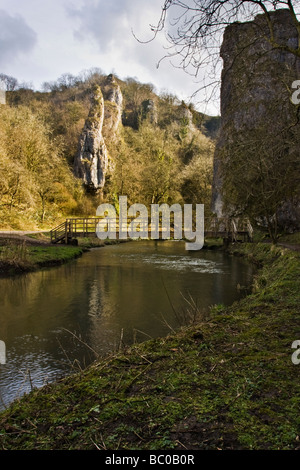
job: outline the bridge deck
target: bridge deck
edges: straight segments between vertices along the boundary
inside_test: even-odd
[[[252,227],[248,220],[221,218],[223,219],[212,218],[208,219],[205,219],[204,228],[205,226],[204,235],[205,238],[222,238],[225,240],[237,240],[238,237],[242,237],[244,241],[250,241],[252,238]],[[103,218],[74,218],[72,219],[68,219],[50,232],[52,243],[72,243],[72,240],[82,237],[97,237],[96,231],[99,222],[103,221]],[[171,224],[170,233],[159,226],[159,239],[174,238],[174,229]],[[128,228],[130,224],[136,218],[132,217],[127,219],[127,223],[122,226],[123,233],[127,233]],[[147,222],[146,229],[149,239],[153,238],[151,235],[151,221]],[[118,240],[120,228],[118,222],[115,224],[116,238]]]

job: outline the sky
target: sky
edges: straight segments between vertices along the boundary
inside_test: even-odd
[[[0,72],[17,78],[19,82],[31,83],[35,90],[40,90],[44,82],[55,80],[65,73],[77,75],[82,71],[93,68],[99,68],[106,74],[114,73],[121,79],[129,77],[135,78],[142,83],[152,83],[158,93],[166,91],[188,102],[193,101],[199,110],[211,115],[220,114],[218,101],[204,104],[200,93],[191,100],[191,96],[201,85],[201,81],[174,66],[169,58],[160,61],[166,54],[168,45],[164,31],[152,41],[145,43],[153,37],[150,25],[156,25],[160,16],[163,0],[0,0]]]

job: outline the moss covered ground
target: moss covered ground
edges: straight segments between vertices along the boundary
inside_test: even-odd
[[[300,261],[298,252],[265,243],[237,245],[231,248],[232,254],[245,256],[260,267],[254,281],[252,294],[228,307],[214,306],[206,320],[183,328],[168,337],[151,340],[128,348],[94,363],[85,370],[32,392],[14,403],[11,407],[0,414],[0,449],[17,450],[43,449],[48,450],[83,450],[87,449],[120,450],[154,450],[279,449],[300,449],[300,383],[299,376],[300,366],[292,362],[292,343],[300,337],[299,279],[300,275]]]

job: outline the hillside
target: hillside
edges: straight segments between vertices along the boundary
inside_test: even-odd
[[[214,138],[218,129],[219,118],[207,116],[196,111],[192,105],[187,105],[168,93],[157,95],[152,84],[142,84],[131,78],[124,80],[93,70],[80,77],[64,75],[55,82],[44,84],[44,92],[19,88],[6,92],[6,105],[1,105],[0,144],[0,172],[1,176],[0,195],[2,203],[0,207],[1,228],[18,228],[51,227],[66,216],[93,216],[100,201],[115,202],[120,194],[126,194],[130,203],[139,202],[148,205],[152,203],[205,203],[208,210],[210,203]],[[102,152],[106,168],[96,168],[96,172],[105,173],[101,186],[91,184],[86,178],[86,171],[81,169],[95,164],[86,162],[86,154],[80,157],[80,146],[92,112],[99,120],[93,132],[92,141],[101,140],[101,151],[93,147],[92,153]],[[96,88],[100,100],[94,109]]]

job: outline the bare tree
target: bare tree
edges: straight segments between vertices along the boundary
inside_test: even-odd
[[[298,18],[300,11],[300,0],[165,0],[162,9],[160,18],[156,25],[150,25],[154,35],[150,42],[161,32],[165,31],[170,46],[165,57],[179,59],[179,63],[173,65],[181,67],[188,73],[201,79],[201,85],[195,94],[201,90],[206,90],[212,95],[219,89],[221,65],[219,52],[223,34],[225,27],[234,22],[243,22],[252,20],[259,13],[265,14],[269,32],[268,39],[272,47],[286,51],[300,57],[300,25]],[[290,45],[277,43],[274,33],[274,28],[271,13],[279,9],[289,9],[298,32],[298,44],[294,47]]]
[[[222,164],[224,203],[228,214],[234,217],[247,214],[254,222],[258,222],[267,228],[272,242],[276,243],[279,226],[278,213],[283,204],[299,200],[299,171],[300,165],[298,149],[299,139],[295,128],[279,128],[276,135],[271,128],[267,119],[265,126],[248,132],[245,140],[239,135],[235,136],[234,142],[223,149],[224,157]]]
[[[17,79],[11,76],[1,73],[0,76],[0,80],[5,84],[7,92],[8,91],[13,91],[19,88],[18,80]]]

